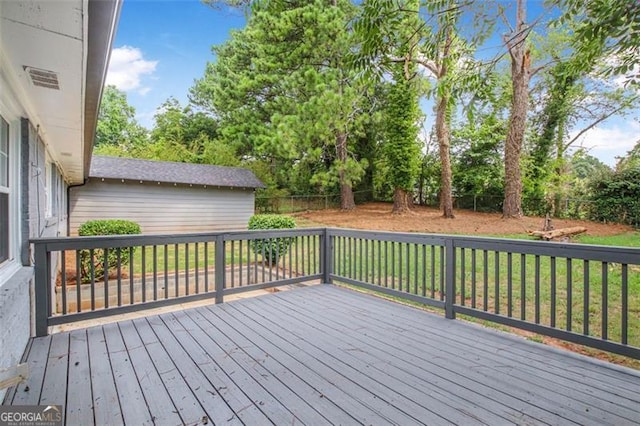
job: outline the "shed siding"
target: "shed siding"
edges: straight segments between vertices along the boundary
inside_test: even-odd
[[[246,229],[249,218],[254,212],[254,190],[197,188],[184,185],[173,186],[169,184],[161,184],[113,181],[90,181],[83,186],[70,188],[70,235],[77,235],[77,229],[85,221],[99,219],[123,219],[135,221],[140,224],[143,233],[151,234],[185,232],[202,232],[224,230]]]

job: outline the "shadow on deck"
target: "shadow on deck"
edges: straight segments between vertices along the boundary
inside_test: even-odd
[[[8,393],[5,403],[17,405],[36,404],[63,404],[67,424],[242,424],[403,424],[568,424],[619,425],[640,423],[640,374],[635,371],[563,351],[462,321],[451,321],[423,311],[331,285],[321,285],[216,305],[211,305],[33,339],[26,353],[31,378]]]

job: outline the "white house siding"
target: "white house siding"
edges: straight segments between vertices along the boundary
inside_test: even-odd
[[[77,229],[85,221],[99,219],[123,219],[135,221],[141,226],[142,232],[148,234],[216,231],[246,229],[249,219],[254,213],[254,189],[217,189],[165,183],[135,182],[112,180],[89,180],[85,185],[70,188],[70,235],[77,235]]]

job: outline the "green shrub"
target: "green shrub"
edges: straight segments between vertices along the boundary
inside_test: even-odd
[[[113,220],[95,220],[86,222],[79,227],[78,232],[79,236],[123,235],[136,234],[140,234],[141,230],[140,225],[132,221],[111,219]],[[80,250],[80,261],[82,278],[82,282],[91,282],[91,268],[93,262],[93,276],[95,280],[103,279],[105,275],[105,249],[93,249],[93,259],[91,255],[91,250]],[[118,249],[107,249],[107,264],[106,271],[115,270],[118,266]],[[125,247],[120,249],[120,265],[124,266],[129,264],[130,255],[135,251],[135,247]]]
[[[288,251],[293,241],[292,237],[285,237],[281,238],[259,239],[251,242],[252,250],[257,254],[261,254],[266,260],[272,264],[276,264],[280,257],[284,256]],[[248,227],[251,230],[291,229],[297,227],[293,218],[287,216],[268,214],[253,215],[249,220]]]
[[[605,175],[591,182],[592,202],[589,214],[589,219],[597,221],[622,223],[636,226],[640,226],[640,166],[621,170],[611,174]]]

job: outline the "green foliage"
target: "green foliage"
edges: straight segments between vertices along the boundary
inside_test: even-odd
[[[272,264],[276,264],[280,258],[284,256],[288,251],[294,240],[289,237],[275,238],[252,240],[251,243],[252,250],[257,254],[261,255]],[[296,227],[295,220],[288,216],[269,214],[260,214],[251,217],[248,224],[248,229],[253,230],[288,229],[292,229]]]
[[[395,82],[389,86],[385,109],[385,140],[382,148],[388,167],[386,176],[393,189],[398,188],[408,191],[412,191],[419,171],[420,149],[417,138],[418,132],[417,122],[420,115],[417,93],[415,86],[411,81],[407,81],[402,74],[402,70],[398,70],[395,75]]]
[[[154,117],[155,121],[155,126],[151,133],[151,139],[155,144],[172,143],[183,146],[185,150],[189,152],[196,157],[202,156],[204,151],[212,141],[216,139],[218,135],[218,124],[216,120],[202,112],[195,112],[191,106],[182,107],[178,101],[174,98],[169,98],[159,107]]]
[[[190,92],[190,101],[219,119],[219,141],[234,148],[237,155],[279,165],[272,173],[278,187],[285,187],[294,192],[334,192],[340,185],[355,186],[361,181],[369,164],[355,149],[358,138],[362,135],[370,116],[367,112],[366,86],[360,85],[346,65],[344,59],[354,44],[348,24],[356,9],[350,1],[340,0],[331,4],[323,0],[282,2],[253,2],[246,27],[232,33],[229,41],[213,48],[217,61],[208,64],[204,76],[195,83]],[[346,136],[346,145],[337,142]]]
[[[627,154],[622,158],[620,158],[616,167],[617,170],[623,170],[631,168],[640,167],[640,139],[631,150],[627,152]]]
[[[142,232],[139,224],[128,220],[112,219],[106,220],[94,220],[85,222],[79,227],[78,232],[79,236],[119,235],[138,234]]]
[[[121,146],[131,147],[146,143],[148,137],[145,129],[136,122],[135,118],[135,109],[127,103],[126,94],[115,87],[110,85],[105,87],[102,97],[99,113],[96,131],[95,144],[98,147],[106,145],[113,146]]]
[[[175,98],[169,98],[159,107],[155,116],[155,124],[149,139],[140,140],[134,144],[126,141],[115,143],[101,144],[96,147],[95,153],[99,155],[126,157],[165,161],[210,164],[225,166],[238,166],[240,161],[234,148],[218,139],[218,125],[217,120],[200,111],[195,111],[190,105],[183,108]]]
[[[592,191],[590,217],[593,220],[609,222],[614,222],[640,226],[640,167],[631,167],[605,176],[592,182],[591,191]]]
[[[501,197],[504,195],[503,181],[504,171],[502,159],[507,124],[505,119],[498,118],[494,113],[479,115],[477,122],[469,123],[453,131],[453,143],[456,150],[454,157],[454,186],[456,193],[464,195],[471,194]]]
[[[118,257],[118,249],[113,249],[107,250],[106,257],[106,269],[105,266],[105,249],[80,250],[80,260],[82,279],[83,282],[91,282],[92,272],[94,280],[99,280],[105,277],[105,271],[114,271],[120,263],[121,267],[129,264],[130,256],[135,250],[135,247],[126,247],[120,249],[120,254]],[[140,234],[141,230],[139,224],[126,220],[110,219],[112,220],[94,220],[86,222],[79,227],[78,232],[79,236],[121,235]]]
[[[579,24],[575,31],[575,36],[573,44],[575,57],[580,59],[578,67],[596,62],[603,56],[608,58],[602,70],[604,76],[622,75],[626,84],[640,85],[640,55],[638,55],[638,41],[640,37],[640,2],[625,0],[562,0],[560,3],[564,11],[557,23],[561,25],[577,19]]]
[[[245,161],[242,166],[252,171],[256,176],[266,187],[257,189],[255,196],[255,207],[257,211],[268,212],[276,212],[280,211],[280,199],[290,194],[288,190],[278,188],[272,169],[266,162],[259,160],[254,160],[252,161]]]

